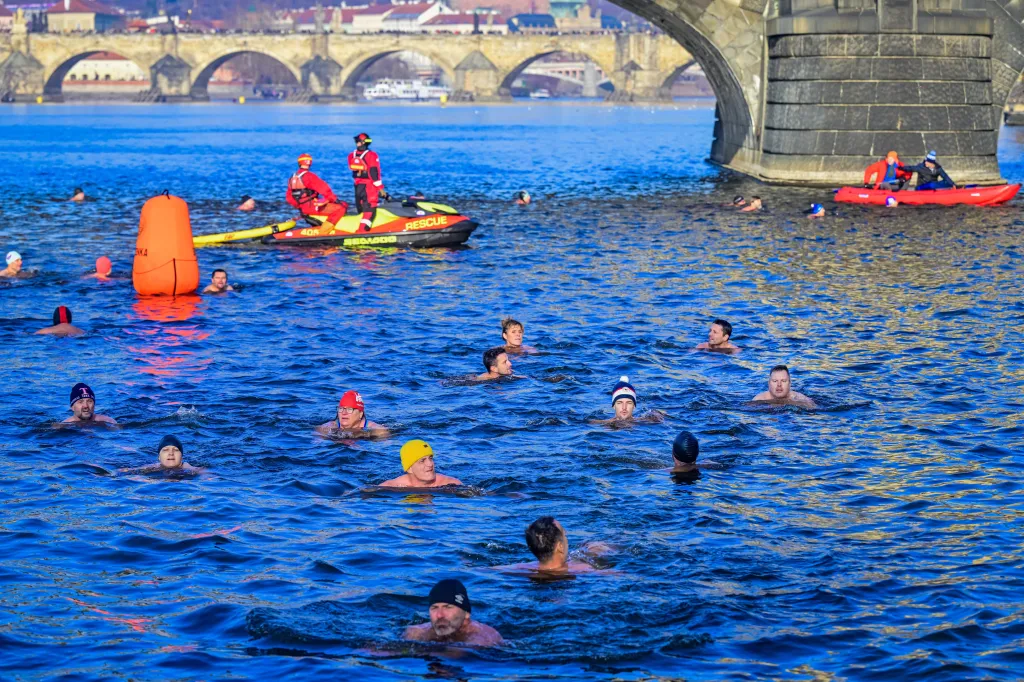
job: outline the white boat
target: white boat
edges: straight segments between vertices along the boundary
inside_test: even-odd
[[[364,89],[363,95],[366,100],[396,100],[415,101],[440,99],[451,94],[451,89],[443,86],[429,84],[421,80],[417,81],[385,79],[381,79],[371,86]]]
[[[549,90],[542,88],[537,90],[530,93],[530,99],[550,99],[552,96]]]

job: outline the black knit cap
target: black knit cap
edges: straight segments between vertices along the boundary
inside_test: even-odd
[[[438,603],[443,603],[453,605],[462,609],[468,613],[471,612],[471,605],[466,588],[458,579],[444,579],[439,582],[431,589],[428,599],[428,606]]]
[[[158,455],[163,448],[170,445],[176,447],[184,455],[184,449],[182,443],[178,438],[172,435],[166,435],[161,440],[156,451]]]

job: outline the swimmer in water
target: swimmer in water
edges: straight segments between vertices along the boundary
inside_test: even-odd
[[[400,452],[401,461],[405,474],[397,478],[380,483],[380,487],[417,488],[431,488],[445,486],[462,486],[462,482],[456,478],[436,473],[432,448],[425,442],[421,440],[411,440],[403,445]]]
[[[95,261],[96,272],[88,276],[103,280],[109,279],[112,272],[112,262],[107,256],[101,256]]]
[[[583,573],[598,573],[602,571],[585,562],[569,559],[567,534],[561,524],[551,516],[544,516],[533,522],[527,529],[525,534],[527,546],[537,559],[536,562],[497,567],[503,571],[529,571],[546,577],[557,577]],[[585,548],[584,552],[594,555],[601,555],[611,550],[602,543],[594,543]]]
[[[237,211],[249,212],[256,209],[256,202],[251,196],[247,195],[242,195],[240,204],[236,208]]]
[[[651,423],[661,423],[664,419],[664,413],[658,410],[654,410],[640,418],[634,418],[634,413],[636,408],[637,396],[635,389],[630,382],[628,376],[622,376],[617,384],[612,389],[612,404],[615,414],[613,418],[602,420],[591,420],[591,423],[608,425],[615,424],[628,424],[636,422]]]
[[[183,460],[183,446],[178,438],[171,435],[167,435],[162,438],[158,446],[158,456],[159,460],[158,464],[145,467],[146,470],[155,471],[159,470],[166,471],[200,471],[200,469],[192,466]]]
[[[515,205],[529,205],[532,200],[530,194],[524,190],[520,190],[515,194],[514,201]]]
[[[9,278],[17,277],[21,271],[22,267],[22,257],[18,252],[12,250],[6,254],[6,268],[0,271],[0,277]]]
[[[84,383],[78,383],[72,388],[70,396],[70,405],[73,415],[63,420],[63,424],[97,423],[112,424],[117,424],[116,420],[108,416],[95,413],[95,395],[91,388]]]
[[[487,371],[475,377],[476,381],[488,381],[497,380],[512,375],[512,365],[509,359],[505,347],[495,347],[486,351],[483,355],[483,363]]]
[[[212,293],[217,294],[234,291],[233,287],[228,284],[228,277],[226,271],[218,268],[214,270],[211,276],[211,283],[204,289],[202,293]]]
[[[731,205],[738,208],[743,206],[747,203],[745,199],[742,195],[738,195],[732,200]]]
[[[68,200],[71,202],[82,202],[86,200],[85,192],[82,188],[76,187],[73,192],[73,196]]]
[[[710,327],[708,335],[708,341],[700,344],[696,347],[696,350],[706,350],[714,352],[735,353],[739,352],[740,348],[731,343],[732,326],[728,321],[719,318],[713,321]]]
[[[59,306],[54,312],[52,317],[53,325],[39,330],[34,334],[39,334],[61,336],[79,336],[85,333],[83,330],[72,324],[72,312],[65,306]]]
[[[814,203],[806,213],[807,217],[811,219],[821,218],[825,217],[825,210],[824,206],[820,204]]]
[[[763,208],[762,199],[758,196],[752,196],[751,201],[741,208],[741,212],[747,212],[758,211]]]
[[[498,646],[504,643],[503,638],[493,627],[471,620],[471,605],[466,588],[460,581],[453,579],[443,579],[431,589],[428,600],[430,623],[407,627],[403,636],[406,640],[425,642],[469,644],[475,646]]]
[[[695,436],[687,431],[683,431],[676,438],[673,443],[672,453],[673,459],[673,467],[669,470],[673,474],[689,474],[698,471],[697,460],[699,453],[699,443]]]
[[[348,435],[367,435],[375,437],[385,437],[389,435],[387,428],[369,420],[365,416],[365,406],[360,394],[352,389],[344,393],[339,402],[337,409],[337,419],[322,424],[315,429],[320,433],[326,435],[334,435],[340,433]]]
[[[807,396],[791,389],[791,379],[789,370],[786,365],[778,365],[772,368],[769,378],[768,391],[757,394],[753,399],[754,402],[769,402],[775,404],[792,405],[812,409],[817,407],[816,403]]]
[[[408,196],[408,200],[413,201],[422,201],[426,200],[426,195],[421,192],[417,190],[412,194]]]
[[[523,345],[524,325],[520,322],[509,316],[501,320],[502,333],[502,337],[506,344],[504,348],[506,353],[515,354],[529,354],[538,352],[536,348],[529,346]]]

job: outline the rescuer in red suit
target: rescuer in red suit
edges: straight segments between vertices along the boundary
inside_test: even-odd
[[[390,202],[391,198],[383,186],[379,158],[377,154],[369,149],[372,140],[368,134],[361,133],[354,137],[357,149],[349,154],[348,161],[353,177],[356,202],[356,210],[362,214],[360,222],[363,229],[367,231],[371,229],[380,197]]]
[[[298,171],[289,179],[286,199],[288,203],[297,209],[304,215],[326,215],[327,220],[320,226],[332,231],[335,226],[345,215],[349,205],[343,201],[339,201],[329,185],[311,171],[312,157],[308,154],[303,154],[298,157]]]

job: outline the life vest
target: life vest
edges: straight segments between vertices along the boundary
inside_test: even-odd
[[[369,179],[369,165],[363,158],[371,151],[368,149],[362,152],[354,151],[350,153],[348,161],[354,179]]]
[[[306,187],[302,181],[302,177],[310,171],[307,170],[299,170],[289,179],[288,186],[292,196],[300,205],[314,199],[318,193],[311,189]]]

